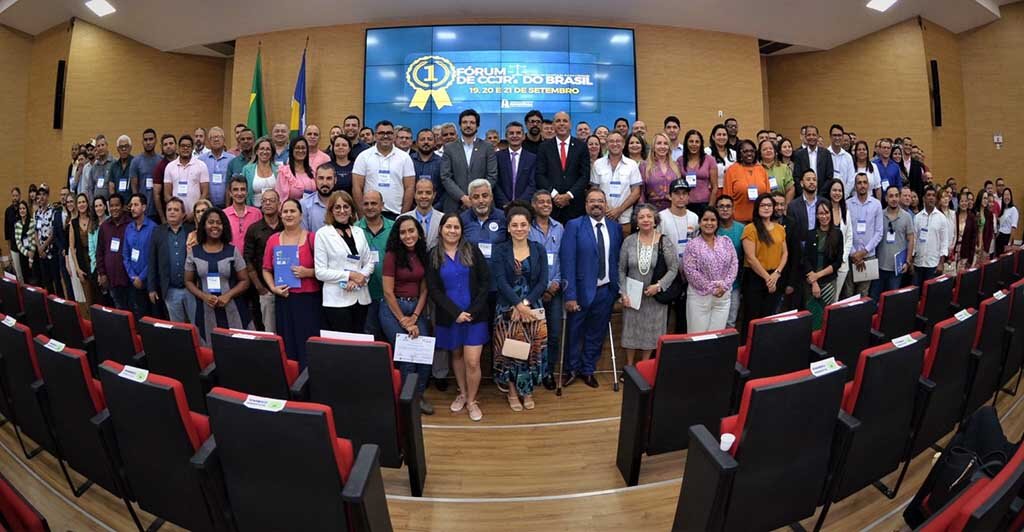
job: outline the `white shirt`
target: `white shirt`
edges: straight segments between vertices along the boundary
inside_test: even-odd
[[[605,156],[596,160],[591,167],[590,183],[600,188],[606,195],[609,208],[615,208],[621,205],[627,198],[634,187],[642,186],[642,179],[637,162],[623,156],[613,169],[609,157]],[[631,218],[633,208],[631,207],[621,213],[617,221],[621,223],[628,223]]]
[[[1004,234],[1012,234],[1013,230],[1015,230],[1018,224],[1018,218],[1019,216],[1017,208],[1015,206],[1003,210],[1000,214],[998,228],[998,232]]]
[[[344,289],[349,277],[349,272],[357,272],[367,277],[373,273],[375,267],[374,254],[371,250],[362,229],[351,225],[352,235],[356,245],[356,250],[351,250],[333,226],[326,225],[316,231],[314,249],[315,277],[323,283],[323,306],[337,308],[350,306],[356,304],[368,305],[371,301],[367,283],[358,289],[350,291]]]
[[[807,152],[809,163],[809,168],[813,170],[817,174],[818,147],[812,148],[807,146]]]
[[[718,171],[718,181],[717,185],[719,189],[724,189],[724,177],[727,170],[730,167],[736,162],[736,154],[734,150],[728,148],[728,157],[726,158],[724,163],[717,163]],[[708,155],[714,157],[713,152],[711,147],[705,147],[705,153]]]
[[[914,267],[932,268],[937,266],[941,257],[946,255],[949,249],[949,225],[945,215],[935,207],[930,214],[923,208],[914,218],[914,226],[917,239],[914,254]]]
[[[385,156],[378,151],[377,145],[360,153],[353,166],[353,174],[364,176],[364,194],[373,190],[379,191],[383,197],[385,210],[397,214],[402,212],[404,193],[404,179],[415,179],[415,169],[411,158],[408,153],[394,148]]]
[[[660,222],[657,228],[675,244],[678,256],[680,260],[679,265],[680,272],[682,272],[682,258],[687,244],[691,239],[696,238],[699,224],[698,217],[695,212],[688,210],[684,216],[677,216],[672,213],[670,209],[666,209],[659,212],[659,216]]]
[[[831,148],[829,150],[832,157],[834,177],[843,181],[846,193],[849,195],[855,184],[855,174],[853,160],[852,156],[840,147],[838,154]],[[869,190],[871,190],[870,185],[870,175],[869,178]]]
[[[604,256],[602,259],[605,265],[605,276],[599,279],[598,278],[597,286],[602,286],[610,282],[609,248],[610,244],[609,235],[606,222],[603,221],[605,219],[597,220],[589,216],[587,217],[591,222],[595,237],[595,243],[597,238],[597,224],[601,223],[600,230],[602,234],[604,243]]]
[[[677,160],[684,155],[685,151],[685,147],[681,142],[671,149],[671,156],[672,160]]]
[[[468,138],[462,137],[462,144],[464,151],[468,167],[470,161],[474,146],[475,138]]]

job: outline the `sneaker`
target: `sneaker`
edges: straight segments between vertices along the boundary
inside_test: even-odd
[[[470,419],[475,422],[482,420],[483,415],[478,403],[474,401],[475,402],[469,403],[468,407],[469,415]]]
[[[460,393],[451,404],[450,409],[453,412],[460,412],[465,408],[466,404],[466,397]]]
[[[434,409],[431,403],[425,399],[420,399],[420,410],[423,415],[434,415]]]

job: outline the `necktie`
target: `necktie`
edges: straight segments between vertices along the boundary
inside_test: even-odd
[[[566,141],[560,141],[560,153],[561,169],[564,171],[566,168],[566,160],[567,156],[566,151]]]
[[[597,279],[600,281],[606,276],[605,245],[602,228],[603,223],[596,223],[596,235],[598,255],[598,272]]]
[[[514,197],[516,192],[517,170],[517,163],[516,159],[518,154],[517,152],[510,152],[511,156],[511,160],[512,172],[511,176],[512,178],[512,196]]]

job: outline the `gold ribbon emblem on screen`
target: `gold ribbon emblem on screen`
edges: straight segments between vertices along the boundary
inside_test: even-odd
[[[455,67],[451,61],[443,57],[430,55],[417,58],[408,67],[406,73],[406,81],[415,91],[408,107],[416,107],[423,110],[432,96],[438,110],[453,105],[446,90],[454,83]]]

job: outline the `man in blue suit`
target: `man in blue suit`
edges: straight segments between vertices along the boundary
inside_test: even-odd
[[[594,372],[601,353],[614,302],[618,295],[618,261],[622,238],[621,228],[616,221],[606,218],[607,201],[603,190],[595,188],[587,192],[585,203],[586,215],[570,220],[566,225],[560,252],[562,272],[566,282],[564,298],[566,311],[570,313],[567,338],[565,342],[567,371],[563,369],[563,386],[568,386],[579,376],[589,387],[599,387]]]
[[[508,150],[497,151],[498,178],[495,188],[495,204],[503,208],[513,201],[518,200],[527,202],[531,201],[536,188],[535,181],[536,155],[522,148],[525,137],[525,132],[522,123],[512,121],[506,127],[506,139],[509,145]]]

